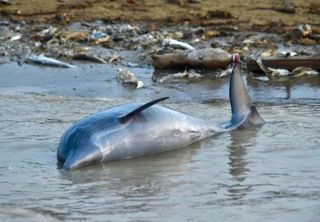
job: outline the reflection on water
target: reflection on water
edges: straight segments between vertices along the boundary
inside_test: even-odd
[[[183,151],[177,150],[170,152],[166,152],[156,155],[152,155],[146,158],[145,157],[127,160],[106,162],[94,165],[88,166],[79,170],[69,171],[59,170],[61,178],[69,180],[74,184],[88,184],[93,182],[108,181],[112,180],[117,182],[116,186],[120,185],[125,186],[128,182],[130,187],[130,183],[140,179],[146,180],[147,184],[159,184],[163,178],[162,177],[168,172],[175,172],[175,174],[184,173],[183,168],[178,167],[181,165],[190,162],[193,155],[200,147],[201,143],[195,143]]]
[[[320,99],[320,76],[306,76],[302,78],[296,77],[283,77],[270,79],[270,82],[260,82],[252,78],[250,75],[247,79],[248,86],[251,91],[255,96],[256,100],[259,100],[272,102],[278,99],[284,99],[288,100],[297,99]],[[299,101],[303,103],[303,100]]]
[[[31,94],[33,95],[0,95],[0,210],[1,221],[16,220],[47,221],[72,220],[111,221],[209,221],[213,218],[224,221],[236,220],[245,221],[317,221],[320,217],[320,151],[319,146],[320,104],[316,102],[300,105],[295,104],[279,105],[260,105],[259,111],[266,121],[265,125],[260,128],[239,130],[219,135],[182,149],[148,157],[125,161],[118,161],[94,165],[74,171],[56,170],[56,149],[60,136],[72,123],[85,116],[107,107],[126,102],[109,99],[91,99],[76,97],[63,97]],[[185,102],[177,103],[165,103],[166,106],[215,122],[227,121],[230,110],[228,102],[215,103],[214,105]]]
[[[248,165],[249,165],[246,157],[247,151],[245,150],[249,149],[255,145],[253,142],[256,135],[257,128],[251,129],[244,129],[231,132],[231,143],[228,147],[229,155],[229,161],[228,163],[230,167],[229,172],[233,179],[236,183],[229,188],[228,191],[231,198],[235,199],[239,199],[246,195],[250,191],[251,187],[250,185],[243,185],[240,183],[245,181],[247,177],[246,173],[250,170]]]

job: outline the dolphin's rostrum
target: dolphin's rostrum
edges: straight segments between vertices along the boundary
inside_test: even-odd
[[[253,105],[241,76],[239,64],[235,64],[231,75],[230,82],[229,93],[232,113],[232,117],[230,121],[220,126],[214,126],[203,120],[155,104],[167,98],[167,97],[152,101],[145,104],[135,103],[117,106],[107,110],[89,116],[71,126],[63,135],[59,144],[57,154],[58,164],[63,166],[64,169],[73,169],[97,162],[126,159],[153,154],[184,147],[195,142],[216,134],[229,131],[241,127],[246,127],[259,125],[264,122]]]

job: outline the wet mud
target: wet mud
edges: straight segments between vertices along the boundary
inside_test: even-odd
[[[121,0],[117,1],[37,1],[8,0],[0,2],[0,214],[1,220],[60,221],[67,220],[116,221],[209,221],[213,218],[224,221],[318,221],[320,217],[320,170],[319,148],[320,78],[318,65],[320,53],[320,25],[319,4],[315,1],[259,1],[254,4],[250,1],[164,1]],[[182,50],[204,49],[209,47],[224,49],[228,54],[240,53],[242,73],[250,94],[266,124],[260,128],[236,131],[211,138],[182,149],[146,158],[95,165],[73,172],[58,170],[56,164],[56,152],[60,137],[71,124],[86,116],[113,106],[129,102],[143,102],[166,96],[171,97],[161,105],[218,123],[230,120],[228,67],[210,70],[197,67],[184,67],[177,69],[158,69],[153,66],[152,56]],[[308,66],[295,72],[290,66],[283,67],[286,71],[261,66],[261,62],[273,58],[285,65],[287,58],[297,59],[301,65],[313,63],[312,70]],[[254,66],[250,65],[249,58],[254,60]],[[173,45],[167,44],[169,40],[175,40]]]

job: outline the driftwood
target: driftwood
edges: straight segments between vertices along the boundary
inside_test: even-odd
[[[160,69],[183,68],[188,67],[192,67],[208,69],[223,68],[227,67],[229,64],[233,62],[234,58],[231,54],[221,49],[217,48],[205,48],[207,49],[194,50],[182,51],[178,51],[170,53],[160,54],[154,55],[152,56],[153,62],[154,67]]]
[[[264,58],[263,57],[262,62],[266,67],[270,67],[275,69],[279,69],[279,68],[283,69],[292,70],[299,66],[307,67],[311,68],[315,70],[320,70],[320,58],[319,56],[309,57],[302,57],[298,56],[296,57],[287,57],[289,58],[277,57]],[[247,61],[247,67],[248,71],[262,71],[261,69],[254,59],[251,59]]]

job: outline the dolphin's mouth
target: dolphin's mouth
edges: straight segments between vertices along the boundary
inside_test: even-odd
[[[67,159],[63,158],[60,154],[59,156],[59,151],[57,154],[57,164],[56,162],[57,166],[57,169],[62,169],[64,164],[66,160]]]
[[[57,169],[61,169],[65,168],[66,164],[67,163],[71,161],[74,157],[76,152],[76,149],[71,149],[66,157],[64,157],[58,154],[57,157]]]
[[[76,161],[74,161],[74,158],[76,153],[76,149],[72,149],[68,154],[67,159],[63,162],[62,167],[62,168],[67,169],[75,168],[75,166],[74,166]]]

